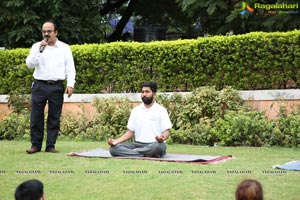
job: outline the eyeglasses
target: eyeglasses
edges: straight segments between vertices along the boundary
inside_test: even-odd
[[[41,32],[44,34],[48,33],[49,34],[55,31],[51,30],[42,30]]]

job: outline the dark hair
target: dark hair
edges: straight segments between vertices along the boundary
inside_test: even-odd
[[[44,194],[43,189],[44,187],[42,182],[38,180],[34,179],[30,179],[32,180],[28,180],[22,183],[16,188],[14,196],[15,196],[15,200],[39,200],[43,195]]]
[[[148,81],[150,82],[145,82],[142,84],[142,88],[144,87],[148,87],[153,91],[151,92],[156,92],[157,90],[157,86],[156,82]]]
[[[55,21],[53,20],[49,20],[45,22],[42,24],[48,23],[52,23],[54,27],[54,31],[57,31],[57,25]]]
[[[263,190],[261,185],[258,181],[250,179],[248,179],[243,181],[237,186],[237,187],[235,195],[236,196],[236,200],[263,200]]]

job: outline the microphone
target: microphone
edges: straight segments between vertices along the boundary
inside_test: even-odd
[[[46,46],[47,45],[44,45],[40,46],[39,50],[41,54],[43,52]],[[48,42],[49,37],[47,36],[45,36],[44,39],[44,41]]]

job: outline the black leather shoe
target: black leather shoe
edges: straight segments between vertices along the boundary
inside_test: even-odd
[[[39,152],[41,152],[39,151],[41,150],[36,147],[31,147],[31,149],[25,151],[29,154],[33,154]]]
[[[53,153],[58,153],[59,151],[52,147],[48,148],[44,151],[46,152]]]

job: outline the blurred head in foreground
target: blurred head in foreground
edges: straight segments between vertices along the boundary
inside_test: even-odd
[[[15,200],[44,200],[47,198],[45,198],[43,189],[44,189],[43,183],[41,181],[34,179],[30,179],[32,180],[28,180],[22,183],[16,188],[14,196],[15,196]]]
[[[261,185],[258,181],[250,179],[248,179],[243,181],[237,186],[237,187],[235,195],[236,199],[237,200],[263,200],[263,190]]]

